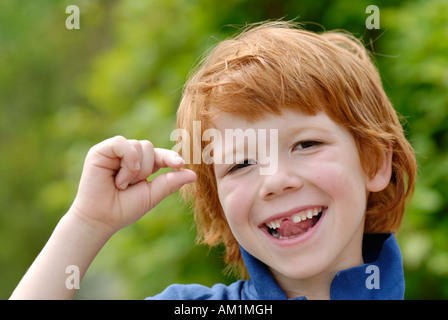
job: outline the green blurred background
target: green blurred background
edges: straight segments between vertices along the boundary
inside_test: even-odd
[[[408,136],[417,153],[419,173],[414,201],[407,211],[398,239],[403,252],[408,299],[448,299],[448,0],[395,1],[237,0],[100,0],[68,1],[1,0],[0,5],[0,178],[0,299],[6,299],[47,240],[56,224],[69,207],[75,195],[85,155],[91,146],[106,138],[119,134],[131,138],[152,140],[156,146],[172,148],[169,136],[174,126],[176,110],[184,83],[191,69],[206,50],[233,34],[247,23],[280,18],[308,23],[308,30],[345,29],[363,39],[369,49],[374,50],[386,91],[397,110],[405,117]],[[223,275],[222,248],[213,249],[195,245],[195,229],[191,212],[175,193],[139,222],[117,233],[108,243],[91,266],[77,294],[77,299],[140,299],[158,293],[171,283],[199,283],[211,285],[217,282],[231,283],[234,279]],[[65,8],[73,3],[80,8],[80,30],[67,30]],[[380,30],[368,30],[365,25],[367,6],[374,4],[380,8]]]

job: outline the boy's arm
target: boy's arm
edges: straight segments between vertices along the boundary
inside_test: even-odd
[[[49,240],[12,294],[11,299],[72,299],[75,290],[65,283],[74,270],[66,268],[73,265],[81,278],[98,252],[113,234],[124,227],[135,222],[148,212],[164,198],[177,190],[183,185],[195,180],[195,174],[189,170],[174,171],[165,173],[148,182],[146,178],[163,167],[181,168],[184,162],[174,151],[154,148],[149,141],[126,140],[122,137],[115,137],[102,142],[92,148],[86,158],[80,184],[76,198],[70,209],[59,222]]]
[[[79,272],[79,281],[81,280],[90,264],[104,244],[107,242],[111,235],[101,234],[92,228],[86,225],[69,211],[59,222],[48,241],[14,291],[10,299],[72,299],[76,290],[70,283],[66,285],[70,275]],[[75,266],[75,270],[66,268],[70,266]]]

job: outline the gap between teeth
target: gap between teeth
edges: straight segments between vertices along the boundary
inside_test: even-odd
[[[322,207],[318,208],[317,208],[305,210],[300,212],[293,215],[288,219],[292,220],[294,223],[298,223],[307,219],[310,219],[314,217],[312,216],[316,216],[322,211]],[[284,219],[283,217],[282,219],[278,219],[270,221],[271,222],[266,223],[266,226],[271,229],[275,229],[279,228],[281,223]]]

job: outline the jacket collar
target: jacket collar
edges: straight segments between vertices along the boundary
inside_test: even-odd
[[[355,299],[404,299],[404,277],[401,253],[394,235],[389,233],[382,234],[364,234],[363,243],[363,259],[365,263],[362,265],[343,270],[337,273],[332,282],[330,290],[330,298],[335,300],[342,299],[350,300]],[[273,300],[282,300],[287,298],[286,294],[282,290],[275,281],[265,264],[260,261],[251,255],[244,249],[240,245],[240,248],[245,264],[250,276],[248,290],[256,293],[258,299]],[[306,297],[299,297],[298,299],[306,299]]]

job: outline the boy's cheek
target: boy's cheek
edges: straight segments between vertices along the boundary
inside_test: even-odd
[[[352,166],[338,163],[323,165],[312,183],[329,196],[336,210],[343,210],[347,215],[349,211],[356,215],[361,212],[363,213],[365,209],[367,193],[364,182],[364,176],[357,169],[356,165],[352,164]],[[353,209],[347,211],[348,208]]]
[[[234,185],[230,184],[224,187],[218,188],[218,193],[220,202],[227,219],[230,223],[235,220],[242,221],[247,218],[251,205],[253,197],[250,195],[251,185],[239,184]]]
[[[312,164],[303,168],[303,178],[323,190],[330,194],[334,194],[341,195],[349,193],[354,190],[365,189],[364,183],[365,179],[364,175],[359,172],[362,170],[359,165],[346,159],[342,159],[339,161],[316,161]]]

